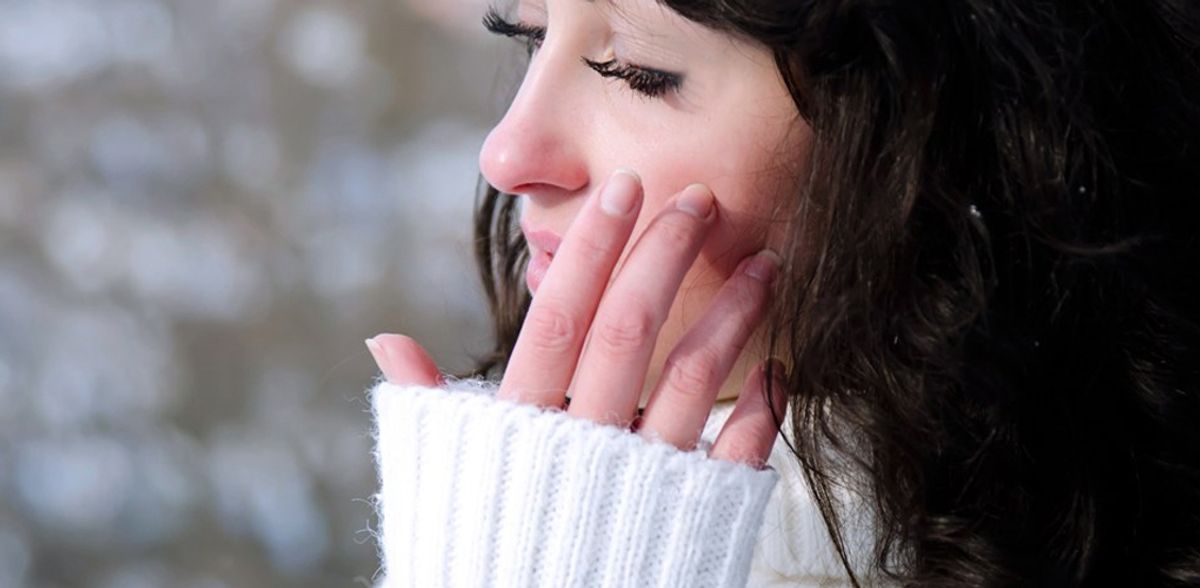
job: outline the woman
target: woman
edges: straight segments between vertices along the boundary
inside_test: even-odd
[[[501,376],[498,391],[448,392],[431,359],[410,339],[385,335],[368,342],[389,382],[376,389],[384,558],[393,585],[735,585],[745,583],[959,585],[1200,585],[1200,292],[1196,189],[1200,174],[1200,10],[1186,0],[1111,2],[955,0],[529,0],[510,18],[489,12],[488,29],[527,42],[532,56],[521,90],[480,154],[486,190],[476,215],[479,256],[497,328],[497,348],[480,372]]]

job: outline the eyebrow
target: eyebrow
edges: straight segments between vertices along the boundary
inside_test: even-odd
[[[607,5],[608,11],[611,15],[619,19],[629,25],[633,28],[645,33],[649,33],[656,37],[657,31],[644,26],[627,16],[627,11],[623,10],[617,0],[583,0],[585,3],[593,5],[600,3]],[[658,3],[659,7],[665,9],[669,12],[675,12],[664,4]]]
[[[633,28],[645,33],[649,33],[652,36],[659,36],[655,30],[643,26],[632,19],[624,15],[625,11],[621,10],[617,0],[583,0],[585,4],[593,5],[600,3],[606,4],[610,8],[615,9],[613,15],[629,25]],[[664,4],[659,3],[660,7],[665,9],[669,12],[675,13],[673,10]]]

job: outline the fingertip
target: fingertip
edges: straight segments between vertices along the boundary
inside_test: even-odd
[[[405,335],[392,333],[381,333],[370,339],[385,349],[398,349],[407,346],[413,346],[420,347],[418,343],[413,339]]]
[[[388,382],[397,385],[413,385],[431,387],[441,386],[443,379],[434,362],[423,348],[412,338],[397,334],[380,334],[366,341],[367,346]]]
[[[643,194],[641,179],[636,173],[626,168],[618,168],[600,190],[600,207],[608,216],[619,218],[628,216],[640,207]]]
[[[380,363],[380,359],[385,356],[384,348],[373,338],[367,338],[364,342],[375,359],[377,363]]]
[[[716,209],[716,202],[712,191],[704,184],[695,183],[688,186],[675,197],[675,208],[701,220],[707,220],[711,219]]]
[[[386,351],[375,338],[367,338],[364,342],[378,367],[383,371],[384,366],[390,363],[387,357]]]
[[[630,167],[622,166],[615,168],[613,175],[621,174],[626,175],[631,177],[633,181],[640,185],[641,185],[642,181],[641,177],[635,170]]]

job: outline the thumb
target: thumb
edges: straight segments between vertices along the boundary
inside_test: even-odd
[[[396,334],[382,334],[366,340],[366,345],[389,383],[403,386],[412,385],[416,386],[435,387],[443,385],[443,379],[436,365],[425,350],[413,338]]]

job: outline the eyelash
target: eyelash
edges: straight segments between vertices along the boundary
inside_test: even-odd
[[[487,10],[483,18],[483,25],[487,31],[500,36],[518,39],[524,42],[527,52],[531,55],[536,50],[540,48],[544,40],[546,31],[545,27],[539,27],[521,23],[513,23],[505,20],[493,6]]]
[[[660,98],[668,93],[678,91],[682,84],[682,76],[672,73],[634,65],[621,63],[614,59],[603,62],[597,62],[583,57],[583,62],[603,77],[621,79],[634,91],[651,98]]]
[[[631,64],[622,63],[615,59],[599,62],[583,57],[582,62],[603,77],[623,80],[633,91],[650,98],[658,98],[679,90],[683,81],[683,75]],[[483,19],[483,26],[491,33],[523,41],[529,56],[539,48],[545,40],[546,28],[520,23],[507,22],[494,8],[488,8]]]

